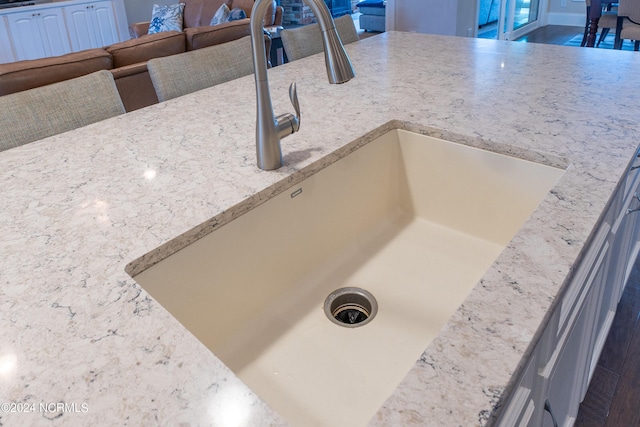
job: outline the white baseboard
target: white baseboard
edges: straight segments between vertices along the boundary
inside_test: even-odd
[[[558,25],[575,26],[584,28],[586,18],[585,14],[577,13],[565,13],[549,12],[546,16],[546,25]]]

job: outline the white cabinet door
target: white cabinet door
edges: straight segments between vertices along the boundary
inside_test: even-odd
[[[69,34],[74,52],[92,48],[100,48],[115,43],[119,41],[113,6],[110,1],[99,1],[97,2],[87,3],[65,7]]]
[[[625,178],[622,187],[625,191],[622,195],[623,201],[620,211],[612,227],[612,234],[614,235],[612,259],[617,264],[610,269],[608,280],[614,288],[613,291],[615,295],[615,304],[619,302],[621,296],[625,285],[636,258],[638,247],[638,218],[640,211],[635,210],[640,208],[640,201],[635,197],[640,187],[640,169],[636,167],[640,165],[640,159],[638,159],[631,165],[634,167]]]
[[[65,13],[67,20],[69,34],[73,51],[79,51],[96,47],[92,29],[93,26],[88,7],[89,6],[84,4],[65,7]]]
[[[547,427],[573,425],[578,411],[581,386],[581,379],[586,370],[587,357],[584,353],[584,342],[589,320],[589,314],[587,310],[583,309],[580,314],[568,337],[563,349],[553,368],[548,380],[548,385],[544,407],[544,411],[542,426]]]
[[[95,18],[95,23],[94,32],[98,46],[96,47],[104,47],[120,41],[118,33],[113,5],[111,1],[99,1],[91,4],[92,13]]]
[[[46,9],[38,12],[38,24],[40,28],[44,46],[45,52],[47,56],[56,56],[65,54],[71,52],[71,48],[66,27],[62,9],[54,8],[56,9]]]
[[[498,427],[523,427],[540,425],[540,420],[542,416],[543,404],[540,402],[537,383],[537,370],[538,366],[537,353],[535,350],[528,362],[527,366],[513,394],[509,400],[506,408],[498,423]]]
[[[598,308],[607,265],[608,242],[600,251],[596,261],[582,290],[579,300],[570,317],[572,319],[564,333],[557,343],[556,351],[541,374],[546,380],[546,396],[544,400],[544,413],[542,425],[546,427],[561,426],[572,426],[577,416],[579,405],[587,389],[590,375],[593,351],[594,329],[598,312]]]
[[[12,14],[7,15],[10,30],[14,44],[16,56],[16,60],[36,59],[48,56],[53,56],[60,55],[71,52],[70,45],[66,30],[63,13],[61,8],[52,8]]]
[[[36,12],[24,12],[13,14],[7,16],[10,30],[14,44],[16,56],[16,60],[35,59],[41,58],[46,56],[39,27],[37,21],[38,16]]]
[[[15,61],[15,58],[13,52],[8,29],[3,16],[0,16],[0,63],[7,63]]]
[[[610,234],[597,259],[589,280],[593,280],[592,289],[593,294],[587,297],[583,305],[583,309],[588,311],[589,319],[586,327],[587,335],[584,339],[582,352],[587,356],[586,371],[581,375],[582,381],[579,386],[578,403],[583,400],[594,372],[615,314],[616,307],[612,305],[610,287],[607,281],[607,275],[611,261],[609,249],[612,240]]]

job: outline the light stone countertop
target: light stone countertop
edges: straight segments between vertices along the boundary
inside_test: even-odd
[[[275,113],[290,111],[287,89],[290,82],[297,81],[303,121],[299,132],[283,140],[285,167],[268,173],[255,168],[255,90],[251,76],[93,125],[0,153],[0,402],[36,404],[34,413],[0,413],[0,425],[129,425],[133,426],[286,425],[285,421],[254,394],[125,272],[138,272],[389,129],[400,127],[563,167],[567,171],[371,421],[372,426],[449,426],[486,424],[572,269],[636,148],[639,138],[637,95],[640,91],[640,57],[638,53],[388,32],[347,46],[358,77],[343,85],[328,85],[321,54],[269,70]],[[67,411],[40,412],[40,403],[67,403]]]

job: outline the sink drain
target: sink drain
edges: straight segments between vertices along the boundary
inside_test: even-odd
[[[362,326],[368,323],[375,317],[378,307],[377,302],[371,293],[363,289],[354,287],[346,287],[334,291],[325,299],[324,309],[326,316],[333,322],[341,326],[352,328]]]

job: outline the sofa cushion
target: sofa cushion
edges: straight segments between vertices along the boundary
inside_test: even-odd
[[[106,49],[113,57],[113,66],[115,68],[140,62],[145,62],[152,58],[166,56],[184,52],[186,50],[185,45],[185,37],[184,32],[172,31],[148,35],[144,35],[138,38],[110,45]]]
[[[182,31],[183,25],[183,14],[185,3],[177,3],[179,4],[167,5],[163,5],[153,4],[152,17],[147,34],[153,34],[168,31]]]
[[[250,19],[242,19],[221,24],[214,26],[203,26],[191,28],[185,28],[184,32],[186,39],[187,50],[189,51],[231,41],[250,35]]]
[[[112,56],[103,49],[89,49],[83,51],[67,54],[60,56],[30,60],[17,61],[12,63],[0,64],[0,95],[5,95],[74,78],[102,70],[108,70],[112,68]]]

